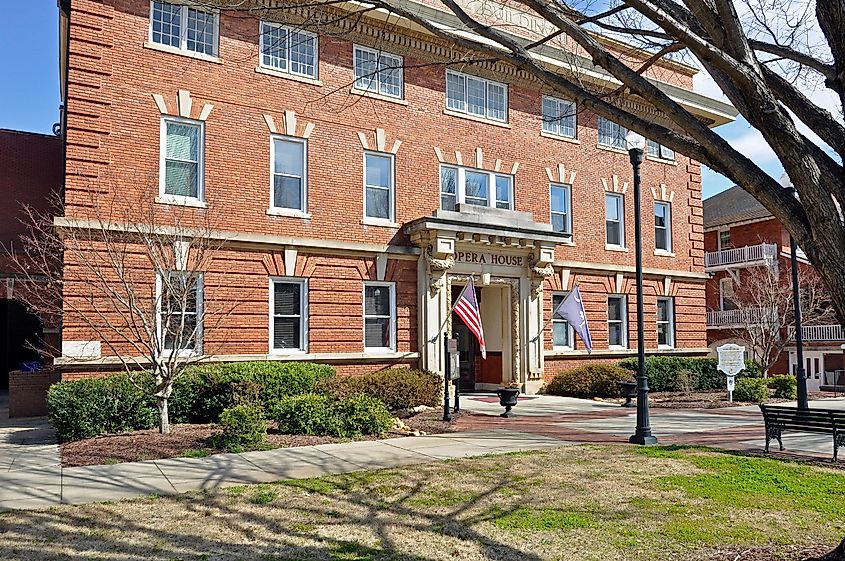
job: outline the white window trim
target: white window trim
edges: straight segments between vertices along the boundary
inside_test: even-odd
[[[625,214],[625,204],[624,195],[617,193],[613,193],[605,192],[605,210],[607,210],[607,203],[608,197],[610,197],[621,201],[619,207],[620,243],[609,243],[607,240],[607,219],[605,216],[605,241],[606,249],[626,249]]]
[[[177,5],[180,10],[180,43],[179,47],[158,43],[153,41],[153,7],[156,0],[150,0],[148,31],[148,43],[155,48],[161,48],[165,50],[172,50],[178,53],[184,53],[201,58],[206,58],[210,60],[218,60],[219,54],[219,34],[220,28],[219,15],[219,11],[201,6],[184,4],[173,2],[162,1],[159,3]],[[204,12],[214,16],[213,29],[213,53],[209,54],[187,49],[187,33],[188,7],[200,12]]]
[[[502,124],[507,124],[509,121],[509,91],[508,84],[487,79],[474,75],[447,69],[444,84],[444,98],[445,112],[448,114],[455,114],[493,123]],[[476,80],[484,82],[485,86],[485,107],[484,115],[478,115],[469,112],[467,108],[468,104],[467,98],[468,90],[466,83],[466,77]],[[503,120],[488,116],[487,92],[490,84],[503,87],[504,93],[504,110],[505,116]],[[448,102],[448,77],[450,74],[456,76],[460,76],[464,77],[464,110],[449,107]]]
[[[729,228],[724,228],[717,230],[717,250],[722,251],[729,248],[723,247],[722,242],[722,233],[726,231],[730,237],[731,233]]]
[[[393,153],[365,150],[363,156],[363,207],[362,212],[364,223],[371,223],[377,225],[384,225],[395,226],[395,211],[396,189],[395,156]],[[391,169],[391,183],[389,191],[389,217],[385,219],[380,217],[371,217],[367,215],[367,172],[367,155],[370,155],[389,158]]]
[[[353,85],[354,89],[361,92],[365,92],[392,99],[404,100],[405,89],[404,72],[404,57],[387,51],[374,49],[357,44],[353,44],[353,76],[354,80]],[[381,84],[378,70],[371,78],[372,80],[371,85],[375,84],[375,89],[358,87],[358,77],[354,75],[357,67],[357,50],[364,51],[376,55],[377,61],[382,56],[388,56],[399,60],[400,68],[400,92],[398,96],[381,92]]]
[[[676,163],[676,156],[675,152],[661,144],[656,141],[648,139],[645,153],[647,157],[652,160],[669,163]],[[650,147],[652,143],[657,145],[657,150],[658,154],[654,155],[650,153]],[[672,157],[667,157],[662,154],[664,149],[672,152]]]
[[[557,182],[553,182],[549,184],[550,218],[550,223],[553,223],[552,216],[555,214],[562,214],[558,211],[554,211],[552,208],[552,192],[553,188],[563,188],[565,191],[565,202],[568,212],[566,213],[565,228],[562,233],[567,235],[571,238],[573,237],[572,226],[572,201],[571,197],[572,193],[572,187],[570,184]]]
[[[556,291],[552,293],[552,307],[553,305],[552,313],[553,315],[551,319],[552,332],[551,334],[553,350],[558,351],[574,351],[574,330],[571,324],[558,316],[554,315],[555,308],[554,307],[554,297],[559,296],[565,298],[569,293],[565,291]],[[556,323],[566,323],[570,345],[555,345],[554,340],[554,327]]]
[[[656,239],[657,239],[656,233],[657,227],[655,223],[655,249],[658,253],[671,254],[673,250],[672,219],[672,212],[671,203],[664,201],[654,201],[655,208],[659,205],[666,207],[666,224],[665,228],[666,234],[666,243],[667,247],[663,248],[657,247]],[[655,219],[657,215],[655,211]]]
[[[618,146],[613,144],[607,143],[602,141],[601,130],[601,126],[599,120],[604,120],[612,124],[622,128],[623,130],[627,131],[628,129],[620,124],[601,116],[597,116],[597,145],[603,148],[620,151],[627,153],[625,146]],[[625,135],[622,135],[624,139]]]
[[[466,204],[465,199],[465,179],[467,171],[474,173],[484,174],[488,175],[487,208],[497,208],[496,187],[495,178],[499,176],[508,178],[510,182],[510,208],[501,210],[515,210],[515,176],[510,174],[463,166],[447,164],[441,164],[438,178],[440,182],[438,193],[441,195],[441,205],[442,203],[442,168],[448,168],[456,170],[456,204]]]
[[[319,48],[319,36],[315,33],[279,23],[263,20],[259,20],[259,47],[258,56],[259,58],[258,67],[271,72],[319,82],[319,67],[320,63]],[[298,72],[292,72],[291,67],[290,50],[291,46],[290,41],[290,36],[291,30],[310,37],[314,39],[314,75]],[[263,28],[265,24],[274,27],[285,30],[287,34],[286,55],[286,68],[282,69],[272,66],[264,64],[264,37]]]
[[[541,97],[541,132],[554,137],[572,140],[578,140],[578,135],[577,102],[551,96],[544,96]],[[546,130],[543,126],[547,121],[543,112],[546,100],[553,101],[557,106],[558,112],[560,109],[560,105],[564,103],[572,104],[574,111],[573,117],[575,121],[573,135],[568,135],[556,132]]]
[[[267,214],[271,215],[288,216],[307,218],[311,217],[307,214],[308,204],[308,143],[307,139],[278,134],[270,134],[270,167],[269,190],[269,202]],[[302,204],[300,209],[294,209],[286,207],[276,207],[274,194],[275,186],[274,178],[275,174],[275,140],[287,141],[303,145],[303,166],[302,189]]]
[[[659,307],[659,302],[664,301],[668,302],[668,320],[664,322],[657,319],[657,326],[664,323],[668,326],[669,344],[658,344],[658,349],[671,349],[675,348],[675,319],[674,298],[670,297],[658,297],[657,300]]]
[[[187,206],[204,206],[205,199],[204,172],[205,132],[205,122],[168,115],[162,115],[160,126],[160,157],[159,180],[159,195],[155,202],[174,204],[179,204]],[[166,194],[166,159],[167,126],[168,122],[184,124],[197,127],[199,131],[198,148],[198,170],[197,197]]]
[[[309,342],[308,333],[309,300],[308,295],[308,279],[299,277],[270,277],[269,282],[269,296],[268,300],[269,304],[268,317],[269,324],[268,345],[268,354],[275,355],[307,354]],[[274,333],[275,303],[275,292],[274,287],[275,283],[300,284],[300,330],[301,340],[299,349],[293,349],[275,348]]]
[[[162,272],[158,272],[155,279],[156,299],[156,336],[161,347],[161,353],[163,357],[170,357],[174,355],[187,358],[199,356],[202,354],[204,331],[203,321],[204,303],[204,273],[195,273],[197,280],[197,293],[196,298],[197,302],[196,317],[197,324],[196,335],[197,346],[192,349],[164,349],[165,342],[162,323],[161,321],[163,289]],[[173,271],[164,271],[165,274],[174,273],[192,274],[186,271]]]
[[[607,310],[608,340],[608,350],[620,350],[628,348],[628,321],[627,296],[622,294],[608,294]],[[609,341],[609,328],[611,321],[615,323],[621,320],[609,320],[609,298],[616,298],[621,299],[621,310],[622,314],[621,321],[622,335],[623,345],[612,345]]]
[[[719,281],[719,303],[720,311],[726,311],[725,304],[724,306],[726,295],[725,284],[729,284],[731,288],[730,287],[731,297],[734,293],[733,280],[730,276],[724,276]]]
[[[362,297],[362,317],[363,321],[362,330],[362,337],[365,353],[391,353],[395,352],[396,346],[396,291],[394,282],[370,281],[363,282]],[[366,320],[368,316],[366,312],[366,289],[369,287],[375,287],[380,286],[389,288],[390,292],[390,347],[366,347]],[[383,317],[381,316],[372,316],[375,317]]]

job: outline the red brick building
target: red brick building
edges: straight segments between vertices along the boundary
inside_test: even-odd
[[[502,63],[463,63],[454,47],[400,19],[387,32],[377,13],[354,25],[347,18],[323,25],[318,36],[299,26],[309,16],[302,8],[254,14],[204,11],[189,4],[136,0],[66,0],[67,108],[66,212],[56,224],[73,228],[91,219],[91,199],[135,201],[163,223],[176,213],[214,221],[225,244],[203,275],[202,301],[243,301],[221,328],[203,327],[202,340],[207,360],[309,360],[337,364],[344,373],[406,365],[442,372],[441,331],[450,330],[461,340],[463,385],[478,389],[514,380],[533,392],[556,372],[587,360],[616,360],[636,353],[632,174],[621,127],[551,95],[526,74]],[[649,353],[706,354],[704,244],[700,164],[651,142],[643,169],[646,340]],[[667,61],[647,70],[659,84],[713,127],[732,120],[734,108],[692,92],[693,68]],[[124,347],[97,339],[84,324],[66,319],[62,331],[64,355],[58,362],[69,372],[111,362],[107,356]],[[488,352],[483,362],[464,326],[447,314],[451,302],[471,274],[478,284]],[[564,323],[549,320],[553,304],[576,284],[581,287],[596,350],[589,356]],[[565,39],[556,39],[543,53],[552,65],[582,64],[586,81],[605,79],[586,57],[568,51]],[[409,6],[447,24],[455,18],[432,3],[408,0]],[[502,7],[495,15],[501,20],[530,20],[530,16]],[[81,296],[85,287],[69,282],[65,297]],[[642,101],[626,100],[626,107],[653,113]]]
[[[705,270],[712,275],[706,284],[707,296],[707,344],[713,349],[727,341],[747,345],[738,332],[754,324],[738,316],[743,313],[756,313],[752,308],[738,306],[734,301],[734,294],[744,275],[751,274],[757,266],[775,268],[784,286],[791,286],[790,239],[788,231],[756,200],[737,185],[704,201],[705,249]],[[842,385],[843,355],[845,351],[845,338],[839,324],[803,325],[804,357],[809,391],[817,391],[823,386]],[[771,371],[772,375],[795,372],[797,361],[796,348],[793,342],[786,346]],[[799,248],[798,253],[799,267],[812,268]]]

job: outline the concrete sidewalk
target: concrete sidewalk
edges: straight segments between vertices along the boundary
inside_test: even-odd
[[[63,468],[58,465],[43,465],[20,470],[0,472],[0,510],[45,508],[61,504],[76,504],[120,499],[154,494],[161,495],[244,484],[315,477],[371,469],[387,468],[481,455],[557,447],[569,444],[558,439],[507,430],[495,429],[421,437],[410,437],[277,449],[266,451],[215,455],[204,458],[176,458],[109,465]]]

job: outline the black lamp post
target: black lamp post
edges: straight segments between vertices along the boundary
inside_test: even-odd
[[[793,299],[797,366],[796,370],[797,390],[797,404],[799,410],[809,410],[805,364],[803,354],[803,339],[800,302],[800,291],[798,275],[797,244],[794,238],[790,233],[791,267],[791,272]],[[780,178],[781,185],[789,190],[793,196],[797,196],[797,191],[785,172]]]
[[[637,389],[637,422],[635,432],[629,439],[630,443],[645,445],[657,443],[657,438],[652,435],[649,418],[648,393],[648,381],[645,371],[645,354],[643,294],[641,210],[641,190],[640,167],[643,161],[645,138],[631,130],[626,136],[626,142],[633,170],[635,228],[636,270],[638,354]]]

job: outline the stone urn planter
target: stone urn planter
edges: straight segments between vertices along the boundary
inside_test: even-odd
[[[512,416],[511,409],[513,406],[517,405],[520,392],[519,388],[515,387],[504,387],[496,389],[496,393],[499,398],[501,406],[505,407],[505,411],[499,415],[502,417],[508,417]]]
[[[629,382],[621,381],[617,382],[621,396],[627,400],[622,404],[622,407],[635,407],[631,400],[637,396],[637,382]]]

